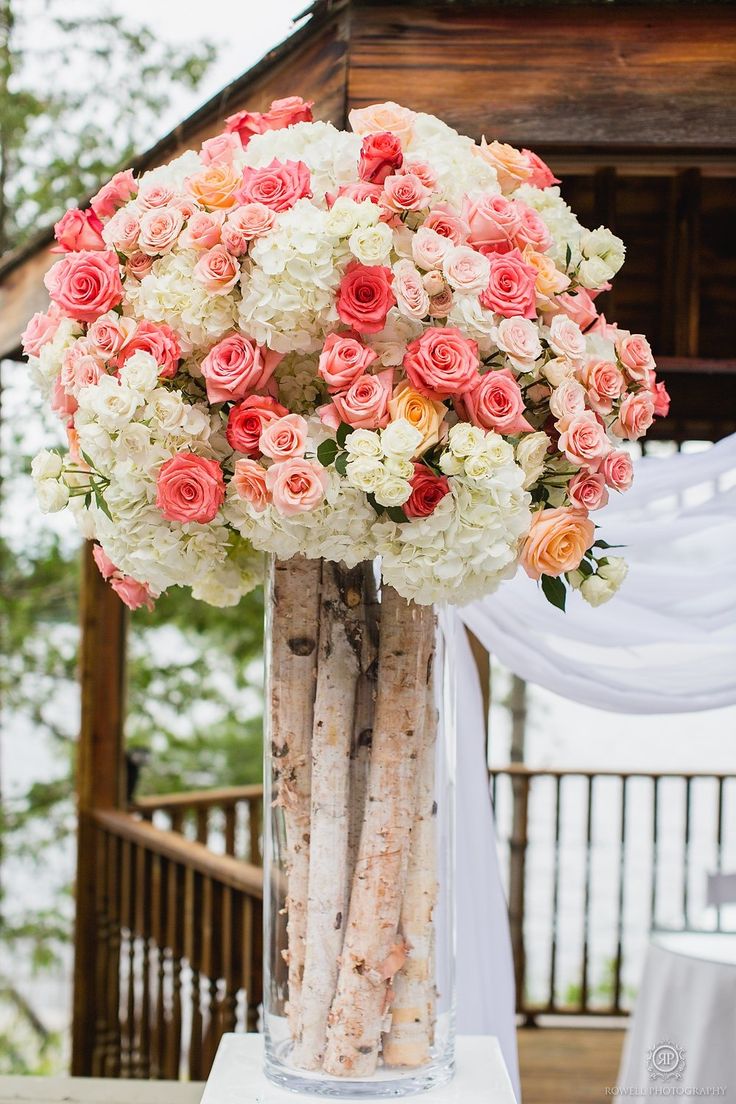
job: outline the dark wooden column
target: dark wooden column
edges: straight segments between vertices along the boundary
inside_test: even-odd
[[[98,883],[106,871],[98,860],[96,835],[92,815],[94,809],[112,810],[121,807],[124,792],[123,749],[124,687],[126,608],[100,575],[91,555],[92,544],[88,541],[82,553],[81,630],[79,671],[81,687],[81,726],[77,751],[76,780],[78,811],[75,947],[72,1046],[72,1075],[91,1075],[97,1018],[96,953],[98,937],[96,910]]]

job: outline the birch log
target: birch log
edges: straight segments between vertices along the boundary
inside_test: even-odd
[[[404,962],[405,950],[398,934],[401,903],[406,879],[412,817],[415,805],[417,760],[424,723],[427,689],[431,674],[434,643],[434,617],[432,609],[409,603],[386,585],[382,591],[378,678],[368,794],[350,900],[348,923],[342,952],[336,993],[329,1016],[324,1070],[332,1075],[366,1077],[375,1072],[391,979]]]
[[[323,560],[317,676],[312,742],[310,856],[304,976],[302,988],[300,1032],[293,1056],[294,1064],[306,1070],[320,1069],[324,1055],[327,1019],[334,994],[348,908],[348,854],[350,763],[357,689],[362,655],[365,620],[362,588],[363,574],[360,567],[350,570],[338,564]]]
[[[298,1032],[306,939],[306,912],[309,860],[311,747],[316,674],[320,583],[320,562],[297,556],[289,560],[274,562],[270,600],[272,622],[269,684],[270,694],[272,781],[273,802],[283,811],[286,851],[284,864],[287,876],[286,906],[288,948],[284,955],[288,969],[288,999],[286,1011],[292,1035]]]
[[[365,562],[361,567],[363,574],[364,612],[365,625],[362,642],[361,671],[356,692],[355,716],[351,751],[348,853],[348,885],[352,884],[364,815],[369,773],[375,705],[378,658],[378,637],[380,621],[380,611],[373,562]]]
[[[383,1041],[383,1056],[387,1065],[416,1068],[429,1061],[432,1042],[435,999],[433,956],[433,914],[437,897],[435,766],[437,723],[437,712],[433,697],[433,687],[430,682],[427,698],[426,716],[418,767],[418,781],[415,819],[411,829],[410,850],[406,886],[401,908],[399,931],[407,947],[407,958],[392,982],[391,1026]]]

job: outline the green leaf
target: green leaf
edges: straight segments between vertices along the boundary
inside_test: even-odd
[[[610,548],[621,548],[625,545],[617,544],[619,545],[614,545],[607,542],[604,540],[600,539],[595,541],[592,547],[595,548],[609,549]]]
[[[347,471],[348,456],[347,452],[342,452],[337,457],[335,461],[335,469],[341,476],[345,476]]]
[[[560,578],[546,575],[541,575],[541,584],[542,590],[547,600],[554,606],[563,611],[565,610],[566,599],[567,593],[565,585]]]
[[[94,489],[94,493],[96,504],[101,511],[112,521],[112,517],[108,506],[98,488],[95,485]]]
[[[379,516],[386,512],[386,508],[382,505],[378,503],[375,497],[372,493],[367,493],[367,499],[369,503],[374,510]]]
[[[587,561],[583,559],[578,566],[577,570],[585,577],[593,574],[594,572],[593,566]]]
[[[82,450],[81,455],[85,462],[91,469],[95,470],[95,466],[93,462],[87,454]]]
[[[394,506],[387,509],[387,514],[392,521],[399,524],[408,522],[409,519],[401,506]]]
[[[336,440],[330,438],[322,442],[317,449],[317,458],[323,466],[328,467],[334,462],[339,450]]]
[[[565,266],[568,270],[570,265],[572,256],[571,247],[568,242],[566,249],[566,257]]]
[[[341,422],[337,430],[336,437],[337,443],[340,448],[344,448],[347,437],[353,430],[353,427],[347,423]]]

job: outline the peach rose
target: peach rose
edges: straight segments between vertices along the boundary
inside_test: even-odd
[[[629,379],[639,382],[645,382],[649,372],[654,370],[656,366],[650,345],[645,336],[640,334],[622,334],[616,342],[616,350],[619,358],[627,373]]]
[[[200,367],[206,384],[208,402],[213,403],[233,401],[243,398],[247,393],[265,388],[282,356],[258,345],[251,339],[239,333],[231,333],[211,348]]]
[[[217,461],[187,452],[180,452],[162,465],[158,475],[156,504],[164,517],[171,521],[205,523],[212,521],[224,500],[225,485],[221,468]]]
[[[280,418],[287,416],[289,411],[270,396],[252,395],[230,408],[226,430],[226,437],[232,449],[255,458],[260,457],[260,439],[265,427]]]
[[[484,252],[504,251],[509,249],[509,244],[517,235],[521,227],[520,207],[516,202],[501,195],[484,193],[474,198],[465,197],[463,208],[463,216],[469,227],[469,241],[476,248]]]
[[[510,369],[491,370],[481,377],[471,390],[462,395],[462,406],[468,418],[474,425],[506,435],[512,435],[533,431],[533,427],[524,416],[524,400],[517,381]]]
[[[86,341],[79,341],[68,350],[63,362],[60,374],[61,385],[68,394],[78,397],[80,389],[97,384],[104,373],[104,368],[101,362],[91,349]]]
[[[363,345],[353,332],[329,334],[326,339],[319,359],[318,372],[327,385],[328,390],[332,393],[345,390],[358,380],[376,359],[377,355],[373,350]]]
[[[60,220],[54,225],[54,234],[59,245],[51,252],[65,252],[102,249],[106,248],[102,233],[103,225],[99,217],[91,209],[84,211],[75,208],[67,210]]]
[[[476,151],[479,156],[496,170],[499,185],[504,194],[513,191],[522,183],[527,182],[532,174],[532,169],[526,156],[522,152],[510,145],[495,140],[488,144],[483,136],[480,146]]]
[[[175,189],[168,184],[161,181],[155,181],[142,185],[137,196],[137,206],[144,210],[166,207],[172,203],[176,195]]]
[[[655,413],[654,406],[654,398],[648,390],[635,393],[627,394],[620,404],[617,417],[612,426],[612,431],[616,436],[631,440],[637,440],[645,434],[653,422]]]
[[[266,473],[264,468],[254,460],[247,458],[237,460],[234,469],[233,482],[239,496],[249,502],[257,511],[262,512],[270,500],[270,495],[266,483]]]
[[[588,401],[591,408],[600,414],[607,414],[611,412],[614,400],[620,397],[625,387],[624,375],[615,363],[590,357],[583,367],[580,376],[581,380],[587,391]]]
[[[116,173],[92,198],[90,204],[93,211],[103,221],[112,216],[117,209],[123,206],[137,194],[137,184],[131,169]]]
[[[447,204],[437,204],[432,208],[423,224],[425,228],[433,230],[439,235],[448,239],[455,245],[461,245],[468,241],[470,233],[470,228],[466,220],[462,217]]]
[[[250,241],[265,234],[271,230],[275,224],[275,213],[262,203],[255,202],[239,206],[228,214],[222,228],[222,242],[233,255],[238,256],[246,252]]]
[[[397,171],[399,174],[410,173],[418,177],[423,184],[427,188],[432,192],[436,191],[438,182],[437,176],[433,168],[427,162],[409,159],[405,159],[400,167]]]
[[[220,242],[224,213],[220,211],[211,212],[196,210],[189,219],[186,228],[179,238],[181,247],[200,249],[210,249]]]
[[[409,173],[386,176],[383,185],[383,193],[381,201],[387,208],[399,214],[406,211],[418,211],[426,207],[431,199],[432,193],[422,182],[419,177]]]
[[[44,281],[51,299],[65,315],[82,322],[91,322],[117,305],[123,299],[123,287],[121,282],[117,255],[111,251],[87,251],[76,253],[68,253],[45,274]]]
[[[88,337],[101,357],[106,360],[116,360],[120,353],[136,332],[136,323],[134,319],[112,313],[97,318],[88,329]]]
[[[274,507],[284,516],[290,516],[313,509],[322,504],[328,484],[328,474],[319,462],[298,458],[292,458],[274,464],[266,473],[266,486],[271,495]]]
[[[593,511],[606,505],[609,497],[605,479],[601,472],[580,472],[572,478],[568,487],[568,493],[572,506],[585,511]]]
[[[261,168],[246,167],[243,172],[242,185],[237,193],[237,201],[242,204],[258,202],[275,212],[280,212],[290,209],[300,198],[311,198],[311,177],[307,165],[300,161],[296,162],[289,160],[281,162],[274,158],[269,165]]]
[[[429,309],[430,316],[434,318],[447,318],[453,303],[453,295],[452,291],[449,287],[445,286],[443,290],[431,295]]]
[[[25,356],[38,356],[42,347],[53,338],[58,329],[62,316],[58,308],[53,304],[47,312],[38,312],[32,316],[21,336],[22,348]]]
[[[185,186],[195,201],[204,208],[219,210],[226,210],[235,206],[236,201],[235,196],[241,185],[242,175],[235,167],[226,163],[213,163],[185,180]]]
[[[586,392],[582,385],[577,379],[565,374],[556,386],[549,400],[551,414],[558,420],[565,420],[584,412],[586,408]],[[570,362],[563,361],[563,365]]]
[[[180,210],[171,207],[149,209],[141,216],[138,243],[139,249],[148,255],[154,256],[170,252],[184,226],[184,219]]]
[[[536,270],[535,288],[538,304],[543,310],[550,310],[553,306],[553,298],[566,290],[570,284],[570,278],[560,271],[550,257],[543,253],[538,252],[530,246],[526,246],[521,254],[525,263]]]
[[[560,435],[558,447],[572,463],[591,471],[597,471],[604,457],[612,448],[604,427],[592,411],[585,411],[559,422]]]
[[[422,440],[416,451],[415,456],[420,456],[439,442],[441,425],[447,412],[446,406],[442,402],[430,398],[413,388],[406,379],[397,385],[388,404],[388,408],[391,421],[406,420],[422,434]]]
[[[613,450],[603,460],[600,468],[600,472],[608,486],[620,492],[627,491],[632,484],[634,475],[632,459],[629,454],[622,450]]]
[[[212,294],[226,294],[234,287],[240,277],[240,267],[237,261],[222,244],[215,246],[204,254],[194,267],[193,276]]]
[[[317,409],[324,424],[336,429],[341,421],[355,428],[375,429],[385,427],[389,422],[388,403],[391,397],[393,384],[393,369],[387,369],[374,375],[365,374],[353,383],[347,391],[334,395],[332,403]]]
[[[531,526],[522,550],[521,563],[528,576],[538,580],[542,575],[559,576],[577,568],[585,553],[593,543],[595,532],[594,524],[581,509],[565,507],[554,509],[541,509],[533,515]]]
[[[432,398],[442,399],[465,392],[476,383],[479,373],[479,360],[477,343],[467,337],[456,327],[430,327],[419,337],[408,344],[403,361],[407,376],[416,389]]]
[[[360,109],[352,109],[349,114],[349,122],[353,132],[361,136],[382,132],[390,132],[396,136],[404,146],[412,138],[416,113],[391,101],[376,104]]]
[[[120,208],[103,227],[102,236],[108,247],[120,252],[129,253],[133,252],[136,248],[140,231],[140,220],[138,214],[128,208]]]
[[[151,271],[154,259],[140,251],[135,251],[128,259],[125,265],[125,269],[126,275],[135,279],[141,280]]]
[[[421,274],[412,261],[405,259],[396,263],[393,268],[394,277],[392,287],[396,300],[396,304],[399,311],[404,316],[416,319],[423,319],[427,315],[429,308],[429,297],[423,283]]]
[[[308,426],[306,420],[300,415],[293,413],[271,422],[264,427],[259,442],[260,452],[274,461],[281,461],[295,457],[303,457],[306,448],[308,435]]]
[[[518,316],[532,319],[536,318],[536,299],[535,294],[536,270],[524,262],[520,252],[515,249],[505,254],[494,253],[490,256],[491,269],[488,287],[480,294],[480,302],[483,307],[506,317]]]

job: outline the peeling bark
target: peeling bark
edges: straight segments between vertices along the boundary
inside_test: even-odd
[[[348,885],[352,884],[364,815],[369,773],[375,706],[378,660],[378,641],[380,621],[380,604],[378,599],[373,562],[361,564],[363,575],[365,628],[362,642],[361,671],[356,692],[355,716],[350,757],[349,839]]]

